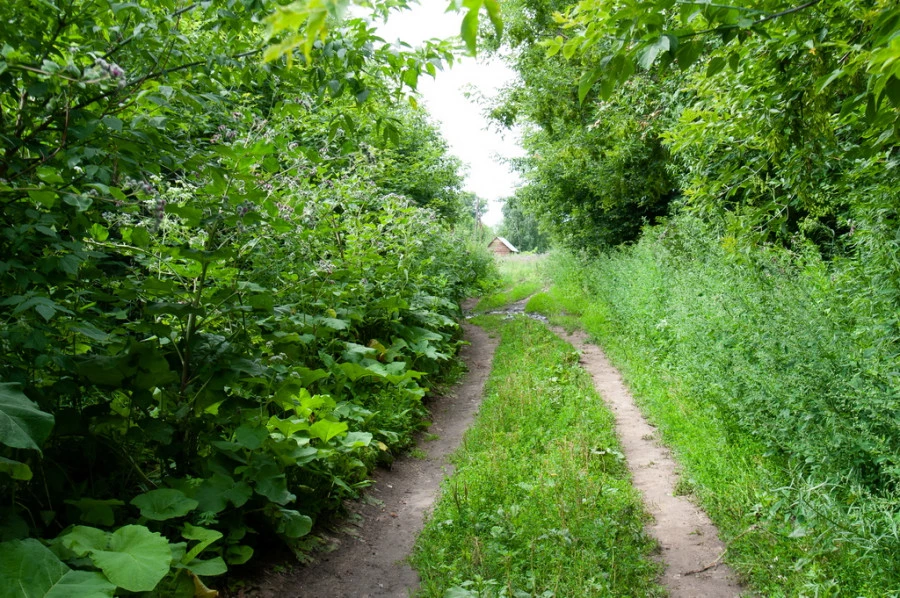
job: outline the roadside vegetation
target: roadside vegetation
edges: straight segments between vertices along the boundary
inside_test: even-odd
[[[542,290],[546,283],[545,274],[543,268],[543,257],[532,255],[511,255],[513,256],[496,257],[495,261],[499,277],[497,284],[498,290],[482,297],[476,305],[473,311],[478,313],[501,308],[509,304],[524,300]]]
[[[463,14],[459,43],[431,40],[416,48],[385,43],[351,5],[381,19],[406,0],[191,1],[22,0],[0,4],[0,562],[0,592],[39,596],[207,596],[209,580],[251,560],[260,545],[276,537],[302,556],[315,542],[314,524],[367,486],[369,469],[407,447],[424,420],[421,397],[457,371],[459,300],[498,288],[479,222],[485,201],[462,191],[462,167],[411,96],[422,77],[433,76],[479,42],[505,57],[518,75],[489,111],[498,126],[524,126],[525,156],[512,161],[525,182],[507,204],[505,232],[526,248],[559,247],[548,272],[514,259],[504,264],[503,291],[481,300],[482,311],[532,296],[526,308],[591,332],[606,348],[685,467],[681,490],[696,495],[723,530],[728,560],[767,596],[900,596],[900,163],[900,8],[894,0],[698,2],[662,0],[503,0],[468,0],[451,4]],[[429,593],[653,595],[640,514],[603,413],[568,349],[532,322],[485,320],[504,339],[483,422],[459,455],[459,471],[416,553]]]
[[[0,330],[0,596],[214,596],[205,585],[277,539],[302,554],[315,544],[314,525],[368,485],[368,471],[408,446],[427,415],[420,402],[429,389],[456,372],[455,353],[461,342],[459,301],[491,285],[493,262],[483,247],[469,242],[474,223],[462,184],[461,164],[408,95],[422,77],[450,64],[457,49],[452,42],[431,42],[417,49],[376,42],[371,23],[320,6],[311,13],[264,0],[208,3],[25,0],[0,4]],[[384,16],[394,3],[378,1],[370,8]],[[310,18],[307,37],[295,35],[296,24]]]
[[[418,543],[412,560],[422,579],[422,597],[564,596],[663,596],[655,581],[659,566],[649,557],[656,544],[644,534],[645,515],[637,493],[632,486],[613,428],[613,417],[595,391],[589,375],[579,365],[579,354],[540,323],[521,316],[505,320],[502,316],[481,316],[474,321],[501,338],[479,415],[453,459],[456,471],[444,484],[440,500]]]
[[[660,428],[663,441],[672,448],[683,469],[680,491],[696,496],[718,526],[729,550],[725,558],[765,596],[891,596],[900,593],[900,573],[895,556],[900,546],[895,517],[897,497],[886,471],[871,472],[872,463],[890,463],[895,449],[883,442],[894,413],[880,410],[877,374],[892,361],[862,350],[847,323],[847,310],[821,262],[809,261],[801,268],[770,259],[754,265],[719,248],[697,242],[695,231],[669,228],[664,235],[645,236],[636,247],[585,263],[566,254],[555,255],[549,270],[558,283],[550,293],[534,296],[525,309],[549,316],[552,322],[581,327],[593,335],[621,371],[648,418]]]
[[[681,490],[695,494],[721,528],[729,549],[725,558],[765,596],[890,596],[900,594],[900,573],[896,557],[900,544],[900,376],[900,275],[897,239],[900,131],[900,11],[895,2],[787,3],[771,0],[727,4],[653,1],[610,3],[591,0],[512,0],[504,3],[507,36],[497,48],[519,75],[491,110],[498,125],[524,125],[527,154],[516,162],[525,181],[513,201],[560,248],[549,269],[554,287],[531,298],[526,310],[547,314],[566,327],[583,327],[597,338],[623,372],[648,416],[657,423],[685,469]]]

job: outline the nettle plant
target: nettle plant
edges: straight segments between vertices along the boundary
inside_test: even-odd
[[[262,66],[253,58],[262,50],[262,25],[275,3],[254,1],[190,4],[172,1],[120,4],[97,0],[0,6],[0,199],[5,217],[0,225],[0,513],[0,585],[33,596],[109,596],[126,591],[168,596],[206,592],[201,577],[217,575],[252,558],[256,538],[276,535],[299,549],[317,518],[366,485],[369,468],[406,444],[423,417],[422,396],[451,369],[459,342],[458,301],[486,275],[488,261],[468,252],[422,196],[413,203],[378,186],[380,155],[390,155],[391,168],[404,169],[402,152],[394,151],[408,119],[376,100],[414,81],[408,72],[431,73],[451,57],[447,43],[408,51],[375,44],[370,26],[355,18],[315,41],[293,70],[282,57]],[[460,211],[447,208],[452,189],[442,191],[438,208],[449,217]],[[444,147],[426,137],[445,166]]]

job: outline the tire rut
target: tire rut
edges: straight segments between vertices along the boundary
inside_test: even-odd
[[[601,349],[588,341],[588,335],[580,331],[570,334],[558,327],[550,327],[560,338],[574,346],[581,354],[581,364],[592,377],[596,388],[615,415],[616,429],[635,487],[641,494],[646,508],[653,518],[646,530],[659,542],[661,549],[659,559],[666,567],[660,581],[668,590],[671,598],[728,598],[741,596],[748,592],[732,569],[721,561],[727,548],[718,538],[718,531],[705,512],[687,498],[675,495],[675,486],[678,479],[676,463],[669,451],[656,440],[656,429],[647,422],[636,405],[620,374],[610,363]]]

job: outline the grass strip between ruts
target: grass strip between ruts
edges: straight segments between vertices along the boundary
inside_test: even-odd
[[[421,595],[430,597],[557,596],[651,596],[663,594],[655,581],[659,567],[649,556],[656,544],[643,532],[647,517],[630,480],[613,428],[613,417],[595,391],[589,376],[579,365],[579,354],[540,324],[524,317],[504,320],[498,317],[481,317],[476,322],[502,337],[480,413],[454,457],[455,474],[444,483],[442,494],[432,516],[419,539],[412,560],[422,579]]]

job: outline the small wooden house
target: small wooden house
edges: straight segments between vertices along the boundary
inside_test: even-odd
[[[491,241],[488,246],[496,255],[507,255],[519,253],[519,250],[512,245],[509,241],[502,237],[497,236]]]

